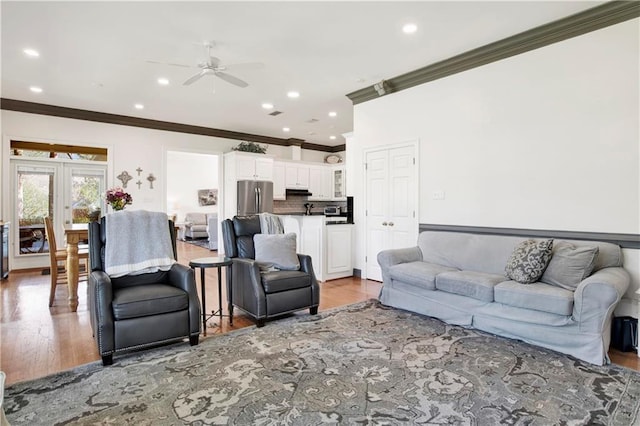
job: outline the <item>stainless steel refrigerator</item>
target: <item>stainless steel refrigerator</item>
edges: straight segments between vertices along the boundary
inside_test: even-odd
[[[267,212],[273,213],[273,182],[265,181],[257,181],[243,180],[237,182],[237,215],[249,215]]]

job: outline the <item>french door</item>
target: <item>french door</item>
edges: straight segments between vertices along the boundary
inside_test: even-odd
[[[381,250],[415,246],[418,233],[418,221],[416,208],[418,195],[418,186],[416,178],[416,144],[369,151],[365,153],[366,168],[365,172],[366,220],[366,251],[365,268],[366,278],[382,282],[382,275],[377,260],[377,255]]]
[[[64,224],[88,222],[90,213],[100,209],[104,212],[104,202],[106,167],[105,163],[69,161],[54,159],[12,159],[12,166],[13,208],[12,228],[14,265],[28,267],[29,262],[21,260],[48,253],[48,244],[44,237],[44,217],[48,216],[52,218],[58,245],[63,247]]]

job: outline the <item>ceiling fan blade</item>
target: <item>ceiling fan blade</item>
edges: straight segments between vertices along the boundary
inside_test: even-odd
[[[188,65],[175,63],[167,63],[167,65],[178,67],[189,68],[193,68],[193,67]]]
[[[166,65],[179,67],[188,68],[192,68],[192,66],[181,64],[175,63],[171,63],[156,61],[152,60],[148,60],[145,62],[153,64]]]
[[[186,80],[186,81],[182,84],[186,86],[191,84],[198,80],[208,73],[206,69],[203,69],[203,70]]]
[[[215,75],[220,78],[230,83],[239,87],[244,88],[248,86],[248,83],[238,78],[223,72],[215,72]]]
[[[265,68],[265,64],[260,62],[251,62],[249,63],[240,63],[224,65],[225,70],[226,69],[232,70],[241,69],[260,69]]]

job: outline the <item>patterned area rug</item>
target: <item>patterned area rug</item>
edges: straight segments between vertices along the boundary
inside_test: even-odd
[[[5,409],[11,425],[96,424],[133,425],[219,424],[292,425],[342,424],[367,425],[425,424],[436,425],[638,425],[640,397],[640,373],[614,366],[596,367],[560,354],[521,343],[442,323],[436,320],[381,306],[377,301],[369,301],[312,316],[306,315],[270,322],[260,330],[252,327],[207,339],[195,348],[183,343],[113,358],[114,366],[104,368],[96,363],[41,379],[12,386],[5,392]]]

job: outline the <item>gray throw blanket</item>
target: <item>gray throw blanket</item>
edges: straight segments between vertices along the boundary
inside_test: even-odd
[[[261,229],[261,233],[266,234],[280,234],[284,233],[284,228],[281,220],[279,216],[269,213],[261,213],[259,214]]]
[[[169,270],[175,262],[167,215],[161,212],[139,211],[119,211],[105,216],[106,235],[105,256],[105,272],[111,277],[118,277],[126,275],[137,275],[152,272]]]

